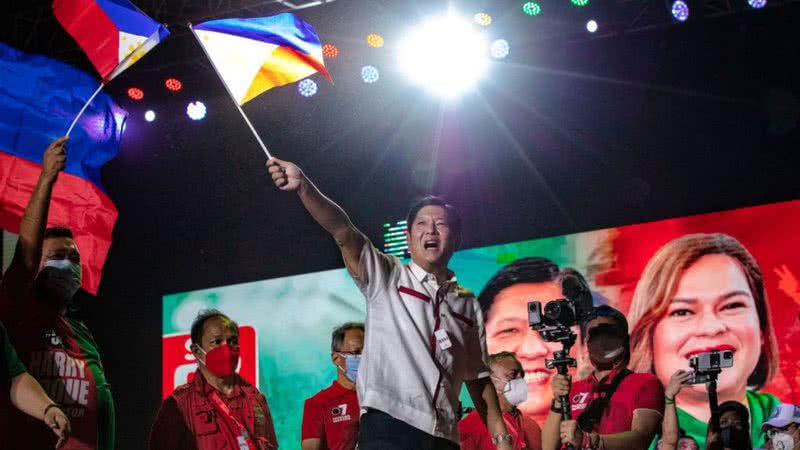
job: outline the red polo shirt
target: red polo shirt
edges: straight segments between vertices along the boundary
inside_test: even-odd
[[[360,411],[356,391],[347,389],[336,381],[330,386],[305,401],[302,425],[301,440],[312,439],[320,439],[328,450],[354,450],[358,441],[358,435]]]
[[[663,416],[664,408],[664,389],[660,382],[653,374],[645,373],[632,373],[623,379],[610,401],[596,430],[601,435],[626,432],[631,430],[633,414],[636,409],[648,409],[656,411]],[[602,380],[597,380],[594,373],[583,379],[573,383],[570,392],[570,398],[572,418],[576,420],[593,399],[599,397],[604,390],[617,374],[619,370],[614,370]]]
[[[508,412],[503,412],[503,417],[507,431],[513,437],[513,449],[518,450],[541,450],[541,430],[537,423],[529,417],[521,414],[514,415]],[[495,450],[496,448],[486,427],[477,412],[473,410],[459,422],[460,442],[460,450]]]

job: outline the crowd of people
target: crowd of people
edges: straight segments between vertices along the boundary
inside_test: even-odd
[[[574,449],[608,450],[667,449],[794,450],[800,448],[800,407],[781,403],[774,395],[758,392],[777,373],[778,358],[762,276],[756,260],[736,239],[722,234],[693,234],[671,241],[654,254],[639,280],[628,317],[600,301],[578,322],[578,371],[568,374],[553,373],[544,363],[560,345],[543,339],[528,323],[528,302],[535,299],[544,303],[563,298],[562,281],[569,271],[544,258],[521,258],[494,274],[478,297],[461,285],[447,265],[461,241],[463,223],[456,209],[439,197],[427,197],[414,204],[407,217],[408,264],[375,248],[337,204],[323,194],[296,164],[271,157],[266,169],[279,190],[295,193],[309,213],[336,241],[347,269],[366,300],[367,314],[365,323],[348,322],[336,328],[331,335],[331,362],[338,372],[331,385],[304,401],[300,444],[303,450]],[[66,137],[54,141],[44,153],[41,175],[22,218],[16,253],[0,284],[0,380],[0,449],[114,449],[114,405],[98,348],[87,325],[71,316],[70,303],[81,284],[80,253],[69,228],[46,227],[52,189],[66,162]],[[239,326],[221,310],[202,311],[191,324],[191,350],[199,365],[193,377],[164,400],[151,429],[151,450],[277,449],[278,441],[265,395],[235,372],[239,361]],[[718,383],[719,408],[712,412],[705,386],[691,383],[687,358],[709,350],[732,350],[737,364],[721,372]],[[465,386],[474,408],[467,412],[458,397]]]

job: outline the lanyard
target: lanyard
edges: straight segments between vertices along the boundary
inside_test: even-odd
[[[241,450],[256,450],[256,448],[249,436],[244,426],[234,417],[229,408],[222,400],[216,391],[213,391],[209,396],[213,404],[227,425],[229,430],[236,433],[235,439],[236,445]],[[229,435],[229,439],[233,437]]]

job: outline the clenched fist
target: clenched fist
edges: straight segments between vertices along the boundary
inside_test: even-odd
[[[50,144],[44,153],[43,159],[41,176],[48,180],[54,182],[57,178],[59,173],[64,170],[66,162],[66,155],[65,144],[69,137],[64,136],[57,139]]]
[[[272,157],[267,162],[267,167],[273,181],[278,188],[284,191],[296,191],[305,179],[305,175],[299,167],[293,163]]]

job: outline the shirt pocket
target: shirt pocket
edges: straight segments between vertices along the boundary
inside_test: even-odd
[[[216,419],[216,414],[214,410],[201,410],[194,413],[194,434],[199,437],[213,435],[220,432],[219,425]]]

